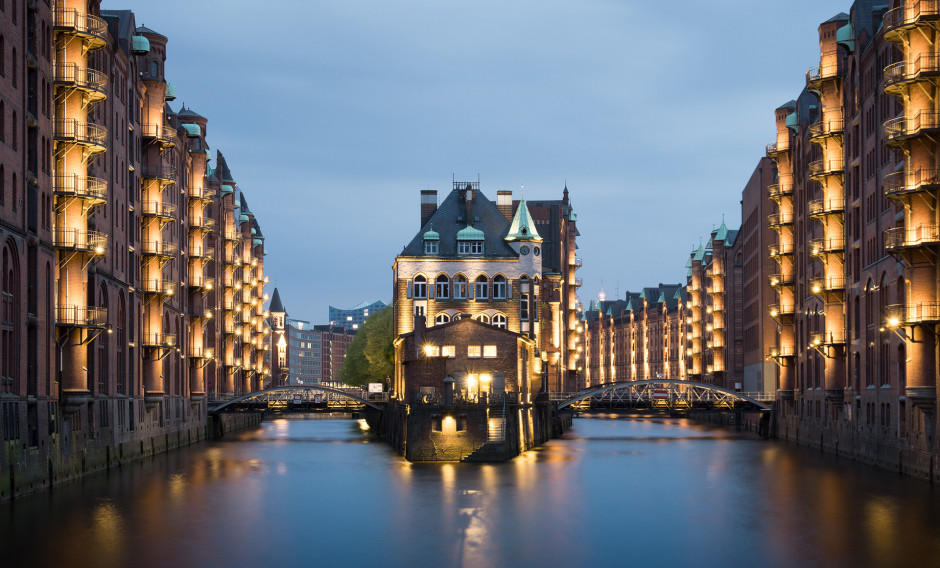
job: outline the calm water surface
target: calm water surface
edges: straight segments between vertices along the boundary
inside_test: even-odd
[[[916,562],[923,566],[940,566],[940,492],[931,485],[794,446],[673,419],[631,419],[613,416],[576,419],[570,434],[505,464],[408,464],[352,420],[291,418],[267,422],[259,429],[150,460],[0,506],[0,566],[136,567],[279,566],[890,566]]]

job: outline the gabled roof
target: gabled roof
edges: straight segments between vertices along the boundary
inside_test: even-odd
[[[509,241],[520,240],[533,240],[540,241],[542,240],[535,227],[531,221],[531,217],[524,199],[522,199],[517,208],[505,240]]]
[[[195,118],[206,119],[203,116],[187,108],[183,105],[177,115],[182,118]]]
[[[431,216],[404,248],[399,256],[419,257],[424,255],[424,234],[431,229],[439,235],[440,241],[438,257],[457,257],[457,235],[469,227],[474,234],[479,233],[474,240],[484,240],[484,257],[491,258],[509,257],[517,259],[517,253],[505,242],[504,237],[508,232],[510,222],[482,192],[474,190],[473,211],[473,219],[466,219],[466,201],[460,197],[464,190],[454,190],[449,193]],[[468,231],[461,236],[470,236]]]
[[[713,238],[713,242],[718,240],[722,241],[726,241],[727,237],[728,230],[725,223],[724,219],[722,219],[722,223],[716,232]]]
[[[153,35],[165,38],[165,39],[168,37],[147,27],[142,25],[137,27],[136,31],[138,34]]]
[[[234,185],[236,183],[232,176],[232,174],[223,155],[222,155],[221,151],[217,150],[217,161],[216,174],[221,182]]]
[[[694,261],[703,261],[705,256],[705,250],[704,246],[700,244],[699,248],[694,252],[692,259]]]

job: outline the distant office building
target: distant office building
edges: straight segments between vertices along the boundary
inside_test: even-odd
[[[361,326],[369,316],[387,306],[383,301],[375,301],[368,304],[364,301],[354,307],[349,309],[342,309],[331,306],[329,308],[329,320],[332,325],[337,326],[343,326],[355,330]]]
[[[356,333],[355,328],[338,325],[315,325],[308,321],[289,317],[284,307],[277,289],[274,289],[270,309],[274,326],[272,340],[274,344],[268,353],[275,353],[278,358],[278,364],[271,367],[276,370],[275,385],[317,384],[324,382],[341,382],[341,374],[346,352]],[[380,301],[373,305],[385,306]]]

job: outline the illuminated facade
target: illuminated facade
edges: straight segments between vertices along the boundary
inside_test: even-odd
[[[343,326],[354,330],[359,328],[366,320],[369,316],[387,306],[383,301],[375,301],[369,303],[363,302],[352,308],[346,309],[342,309],[329,306],[329,321],[331,325],[338,326]]]
[[[219,169],[210,169],[205,118],[187,109],[171,110],[176,89],[165,80],[166,36],[136,25],[131,11],[103,11],[96,0],[62,0],[55,2],[9,2],[2,5],[2,45],[24,48],[0,74],[0,233],[3,309],[0,342],[3,442],[18,452],[15,488],[7,475],[0,482],[0,499],[206,436],[206,398],[256,390],[263,378],[263,237],[240,192],[218,174],[225,161],[218,153]],[[224,323],[237,298],[239,335],[226,335]],[[231,352],[242,359],[238,366],[224,367],[215,361]],[[7,470],[11,452],[0,452],[0,469]],[[221,230],[232,233],[231,246],[222,247]]]
[[[530,372],[542,378],[547,389],[552,391],[575,390],[579,380],[577,289],[581,281],[574,276],[581,260],[575,257],[576,217],[569,205],[567,187],[561,201],[513,202],[511,192],[499,191],[496,204],[480,193],[478,182],[455,182],[453,189],[438,207],[436,191],[421,191],[421,230],[394,261],[394,331],[399,338],[413,331],[416,316],[427,318],[429,329],[463,318],[470,318],[519,335],[534,343],[538,356],[528,362]],[[404,393],[404,376],[396,364],[395,392]],[[399,340],[396,356],[400,362],[405,357]]]
[[[661,284],[657,287],[645,288],[639,293],[626,292],[625,299],[612,301],[602,300],[591,302],[589,309],[584,311],[582,317],[585,357],[585,387],[614,382],[653,379],[687,379],[685,327],[686,289],[682,286]]]

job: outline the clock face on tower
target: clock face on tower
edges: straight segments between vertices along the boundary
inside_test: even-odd
[[[523,245],[520,250],[520,253],[523,255],[527,255],[529,252],[529,247],[524,245]]]

